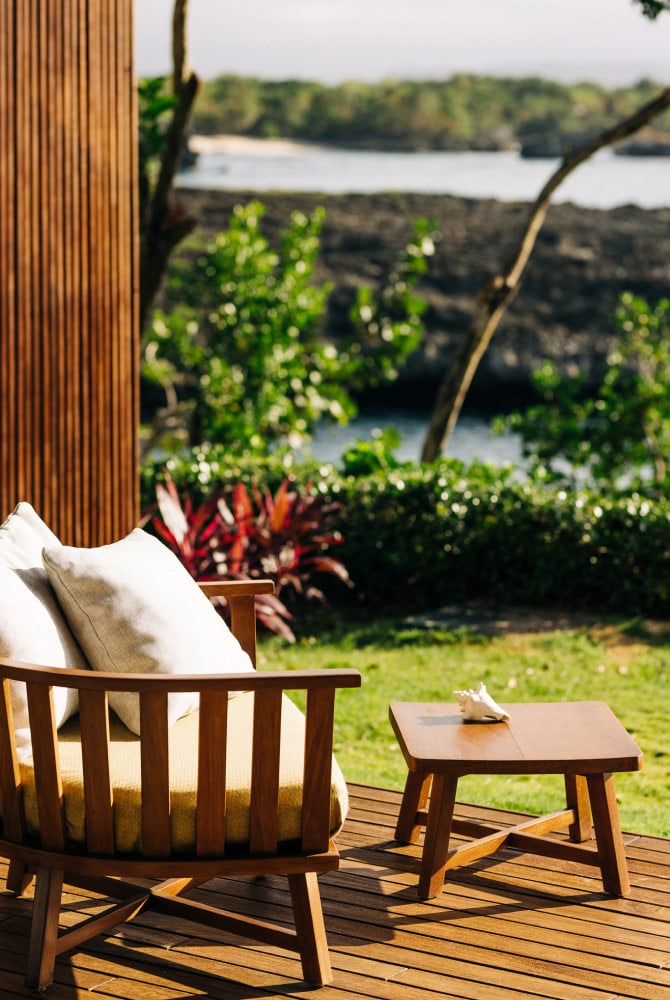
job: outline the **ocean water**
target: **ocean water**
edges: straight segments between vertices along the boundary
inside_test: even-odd
[[[201,153],[195,166],[178,174],[178,184],[192,188],[258,191],[300,191],[329,194],[399,191],[497,199],[507,201],[532,201],[559,164],[557,159],[525,159],[515,152],[474,153],[353,151],[320,147],[260,144],[247,148],[223,152]],[[649,209],[670,206],[670,157],[639,157],[617,156],[610,150],[602,150],[579,168],[562,184],[553,199],[556,203],[571,202],[585,207],[604,209],[630,204]]]
[[[391,409],[361,414],[347,426],[325,425],[319,428],[311,444],[311,453],[319,460],[331,462],[337,465],[344,450],[358,439],[368,441],[386,427],[393,426],[401,436],[401,444],[394,453],[401,461],[418,461],[427,428],[430,415]],[[489,417],[467,414],[461,416],[445,451],[446,455],[469,463],[476,459],[498,465],[512,464],[523,468],[520,437],[507,431],[498,437],[491,434]]]

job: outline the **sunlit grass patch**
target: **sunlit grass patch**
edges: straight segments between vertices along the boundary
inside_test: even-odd
[[[629,628],[625,622],[551,632],[488,636],[469,627],[451,630],[413,628],[392,619],[381,619],[369,624],[338,622],[288,648],[273,639],[261,643],[261,665],[294,669],[353,667],[362,673],[362,689],[340,691],[336,699],[336,754],[348,781],[401,789],[408,772],[387,717],[390,701],[453,701],[452,692],[484,681],[496,700],[504,703],[597,700],[608,704],[645,753],[643,772],[618,775],[615,780],[623,830],[670,837],[670,747],[667,706],[670,689],[670,632],[649,632],[639,623]],[[559,776],[469,776],[459,783],[459,800],[532,813],[546,812],[563,806],[563,782]]]

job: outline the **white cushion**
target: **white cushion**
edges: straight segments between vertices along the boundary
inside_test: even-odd
[[[254,694],[248,692],[233,700],[228,713],[225,796],[223,801],[223,780],[218,790],[221,810],[225,809],[226,843],[230,846],[248,844],[250,819]],[[196,843],[197,800],[196,795],[199,749],[199,713],[192,713],[171,727],[168,742],[170,789],[170,822],[173,852],[193,851]],[[116,851],[137,853],[142,851],[141,784],[141,759],[140,740],[128,732],[117,719],[111,718],[109,752],[110,780],[113,792],[113,817]],[[279,842],[299,839],[301,835],[305,723],[304,714],[283,694],[278,798],[277,805]],[[85,845],[86,835],[80,721],[75,717],[60,731],[58,744],[68,840]],[[333,757],[331,779],[331,833],[335,834],[342,826],[348,807],[347,788],[340,769]],[[32,762],[27,761],[21,767],[28,830],[39,833],[39,819]]]
[[[28,503],[21,502],[0,528],[0,656],[39,665],[64,668],[86,669],[87,665],[81,651],[64,618],[43,567],[41,553],[45,544],[58,548],[59,541]],[[26,691],[24,683],[9,682],[18,757],[22,760],[31,755],[31,749]],[[77,691],[54,687],[55,720],[58,727],[78,711]]]
[[[100,671],[139,673],[191,674],[234,673],[253,670],[251,661],[225,623],[174,554],[161,542],[141,529],[137,529],[120,541],[96,548],[86,549],[60,546],[43,550],[43,562],[62,608],[93,669]],[[140,728],[138,695],[111,692],[108,703],[128,728],[138,734]],[[170,694],[169,724],[198,707],[197,694]]]
[[[44,546],[59,546],[60,542],[56,535],[51,531],[28,502],[20,502],[6,520],[0,526],[0,554],[5,562],[13,568],[26,569],[39,568],[45,581],[46,575],[42,566],[41,552]]]

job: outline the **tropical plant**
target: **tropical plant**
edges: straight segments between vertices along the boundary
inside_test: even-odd
[[[567,478],[570,468],[586,472],[592,481],[606,485],[619,482],[629,488],[639,488],[650,481],[659,491],[667,487],[670,476],[667,457],[670,451],[670,301],[662,300],[652,307],[642,298],[626,292],[621,298],[615,318],[620,332],[610,356],[600,388],[594,396],[584,396],[584,375],[561,377],[553,364],[546,363],[534,374],[534,382],[541,399],[539,404],[509,417],[505,423],[522,435],[524,451],[534,467],[544,467],[552,478]]]
[[[400,435],[395,428],[388,426],[383,429],[373,432],[370,440],[357,439],[354,443],[344,450],[341,460],[342,470],[345,475],[359,476],[368,475],[378,472],[386,472],[399,467],[401,463],[394,453],[401,443]]]
[[[423,328],[420,317],[425,302],[414,291],[433,247],[427,222],[415,223],[416,234],[377,298],[369,289],[360,289],[353,312],[355,337],[338,347],[323,340],[322,327],[330,285],[313,283],[324,211],[317,208],[310,217],[295,211],[276,252],[260,230],[265,207],[256,200],[233,210],[229,228],[189,257],[173,262],[167,298],[175,305],[169,312],[155,312],[145,343],[143,374],[164,387],[172,416],[181,420],[191,444],[223,442],[233,452],[264,453],[274,441],[294,446],[305,442],[322,416],[344,423],[357,412],[352,393],[364,386],[394,379],[405,358],[418,344]]]
[[[301,493],[285,479],[274,494],[238,482],[233,488],[213,495],[194,506],[188,496],[182,501],[173,480],[167,474],[163,482],[156,485],[156,509],[143,520],[173,552],[196,580],[245,579],[270,578],[275,583],[275,594],[256,596],[256,613],[259,623],[294,643],[295,637],[289,623],[293,616],[286,602],[296,603],[297,598],[325,603],[325,596],[317,582],[320,576],[331,575],[349,586],[350,582],[345,566],[330,554],[330,549],[343,541],[342,535],[330,527],[340,506],[327,501],[307,485]],[[225,608],[225,600],[217,599],[220,608]]]

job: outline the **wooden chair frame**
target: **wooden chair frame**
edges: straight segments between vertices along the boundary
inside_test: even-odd
[[[150,908],[299,952],[305,980],[322,985],[332,977],[316,873],[337,869],[340,859],[330,835],[331,764],[335,689],[360,686],[360,676],[356,670],[282,671],[204,676],[124,675],[54,669],[0,659],[0,854],[10,860],[6,888],[19,895],[36,879],[25,986],[42,989],[52,982],[56,957]],[[115,852],[108,756],[109,723],[106,693],[113,691],[138,692],[141,712],[142,854],[130,855]],[[172,855],[170,841],[167,699],[169,692],[199,691],[200,695],[196,844],[193,856]],[[254,691],[254,717],[249,846],[243,851],[225,848],[225,812],[221,808],[229,692]],[[182,893],[218,876],[287,874],[294,916],[294,930],[182,898]],[[278,843],[277,814],[282,693],[291,690],[307,691],[301,842],[289,846]],[[74,847],[67,842],[52,693],[53,686],[75,687],[79,693],[87,845]],[[27,687],[40,832],[39,838],[28,836],[9,694],[9,680],[26,682]],[[210,583],[202,586],[210,598],[225,597],[231,608],[232,630],[255,663],[255,595],[273,591],[271,581]],[[86,888],[121,902],[105,912],[58,932],[63,884]]]

